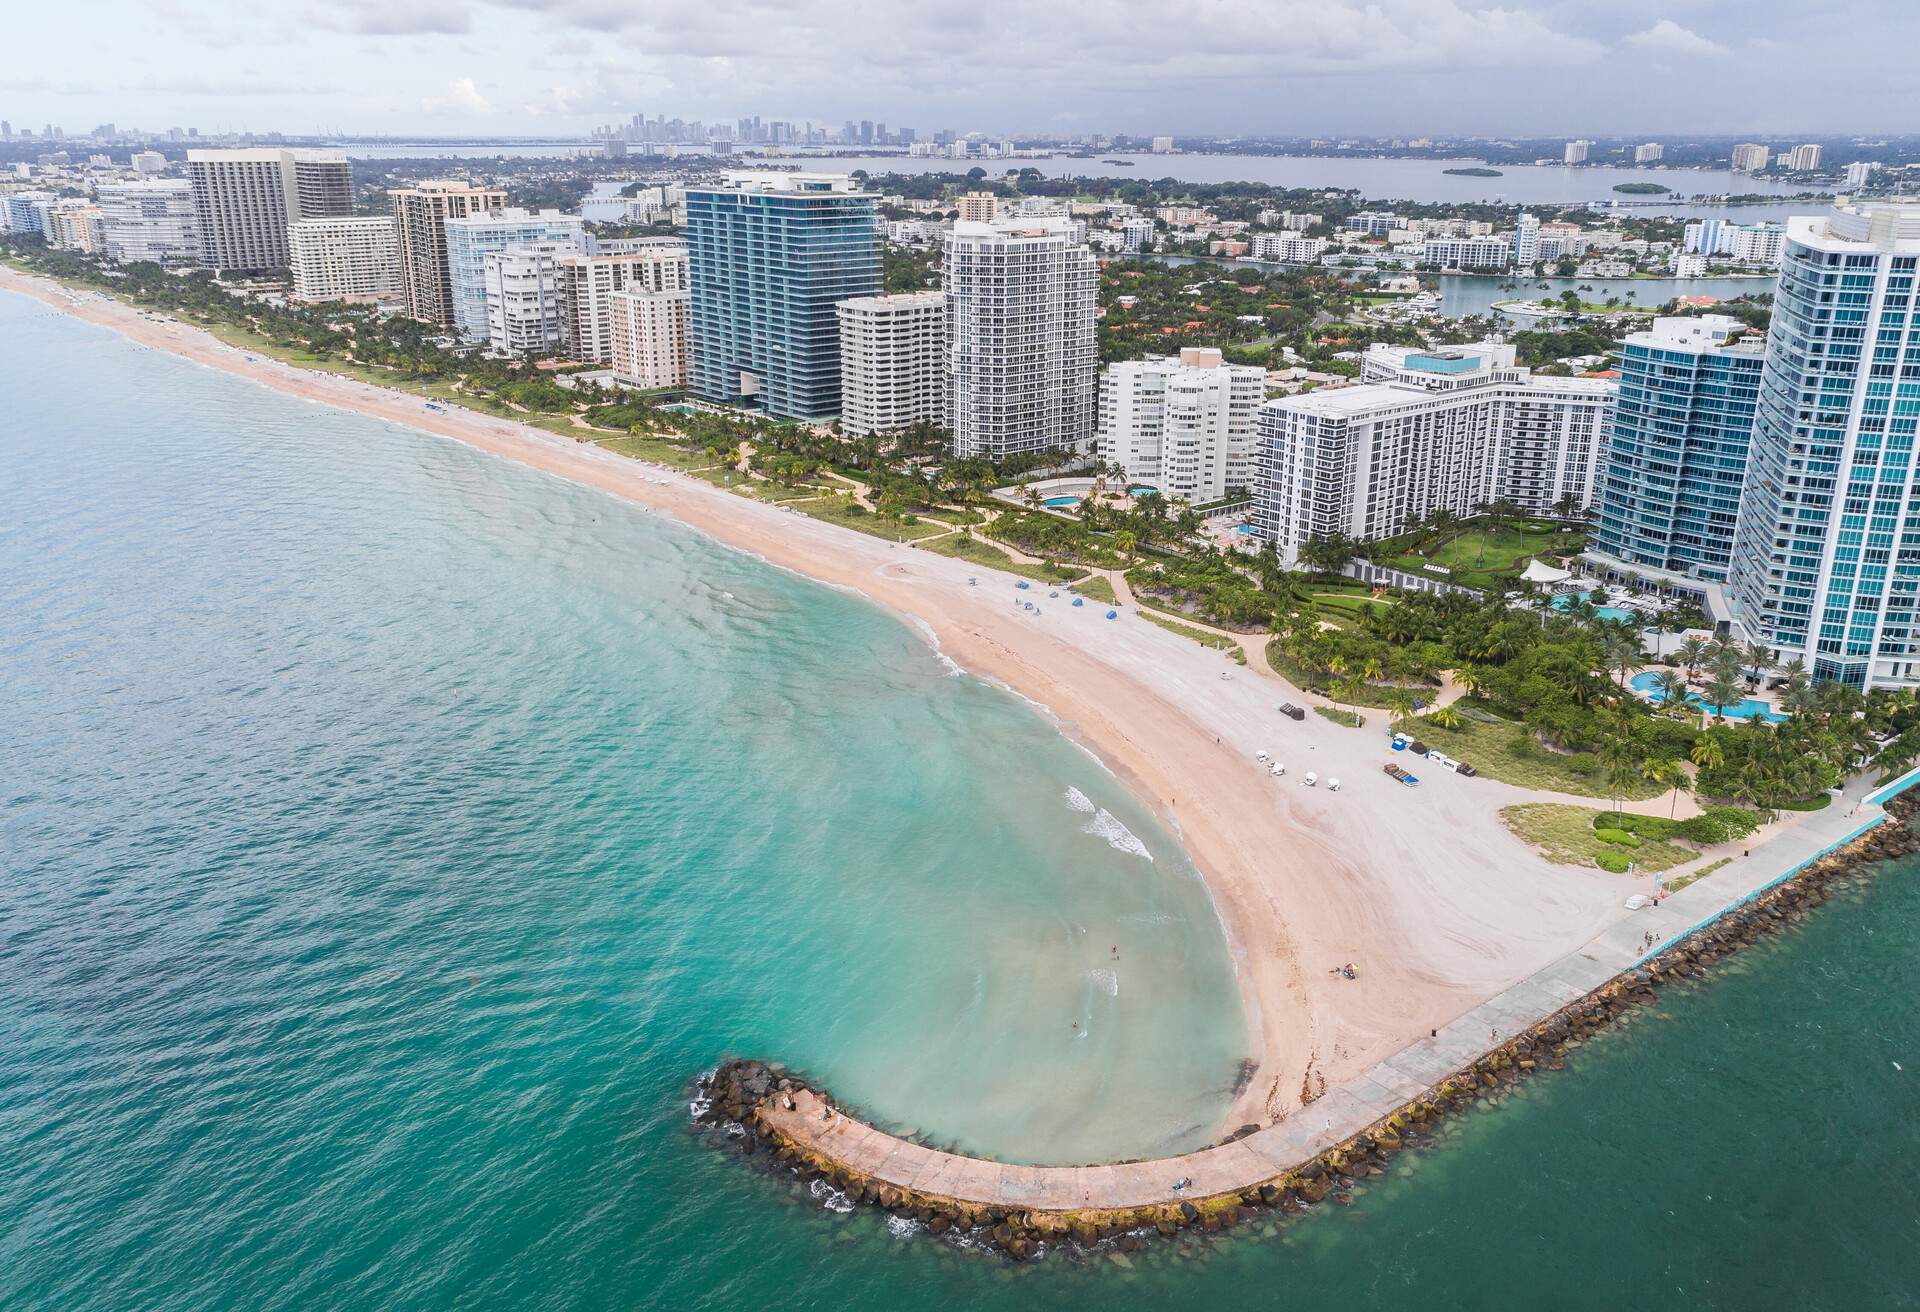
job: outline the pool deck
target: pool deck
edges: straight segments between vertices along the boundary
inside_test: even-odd
[[[937,1151],[898,1138],[830,1108],[809,1090],[798,1094],[790,1111],[774,1098],[761,1111],[771,1126],[796,1143],[882,1183],[972,1204],[1053,1212],[1143,1207],[1234,1194],[1273,1179],[1372,1126],[1485,1055],[1500,1042],[1555,1014],[1677,941],[1875,827],[1884,817],[1881,802],[1910,786],[1920,774],[1917,770],[1884,787],[1857,778],[1833,804],[1714,873],[1616,926],[1405,1049],[1283,1119],[1239,1139],[1179,1156],[1138,1163],[1057,1167],[1013,1165]],[[1188,1177],[1192,1185],[1178,1191],[1172,1186]]]

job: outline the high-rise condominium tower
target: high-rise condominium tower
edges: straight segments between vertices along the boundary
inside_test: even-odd
[[[840,301],[875,294],[880,288],[880,233],[876,197],[847,176],[797,173],[735,173],[719,185],[688,188],[685,199],[691,282],[691,390],[708,401],[756,406],[774,417],[805,419],[837,416],[841,406],[840,331],[836,307]]]
[[[958,456],[998,458],[1017,452],[1062,447],[1084,450],[1093,438],[1096,420],[1095,263],[1069,218],[1046,218],[995,223],[957,223],[947,240],[943,259],[948,326],[949,411]]]
[[[1628,335],[1619,355],[1620,388],[1601,463],[1596,521],[1589,542],[1589,559],[1601,572],[1696,593],[1693,582],[1724,582],[1742,493],[1763,360],[1763,340],[1729,316],[1657,318],[1648,330]]]
[[[1745,488],[1731,562],[1734,613],[1749,637],[1806,662],[1814,676],[1860,687],[1920,684],[1920,487],[1916,487],[1915,442],[1920,420],[1920,299],[1916,299],[1916,265],[1920,265],[1920,203],[1860,202],[1789,220],[1761,382]]]
[[[842,431],[859,436],[898,431],[920,422],[944,425],[946,400],[946,319],[944,294],[936,290],[849,299],[838,304],[842,367]]]
[[[351,166],[340,152],[299,150],[189,150],[188,165],[205,261],[217,268],[245,272],[285,269],[289,261],[287,226],[292,220],[349,215],[352,208]]]
[[[477,185],[466,180],[426,180],[415,187],[390,190],[389,195],[398,237],[405,308],[411,318],[450,327],[456,319],[447,248],[446,221],[505,208],[506,191]]]

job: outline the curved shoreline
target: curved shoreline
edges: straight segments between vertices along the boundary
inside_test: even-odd
[[[1499,808],[1519,801],[1591,801],[1446,774],[1413,791],[1382,778],[1383,739],[1310,716],[1298,725],[1274,713],[1279,701],[1318,703],[1257,663],[1240,670],[1205,648],[1127,613],[1111,624],[1094,609],[1049,608],[1045,618],[1006,607],[1012,578],[962,560],[913,550],[744,497],[702,480],[526,426],[464,410],[427,410],[420,396],[249,355],[184,322],[161,322],[112,298],[0,267],[0,284],[150,347],[304,398],[454,441],[660,512],[718,542],[825,585],[853,591],[893,614],[955,665],[1044,707],[1064,734],[1090,751],[1182,842],[1226,930],[1254,1066],[1216,1122],[1219,1136],[1272,1125],[1377,1067],[1628,921],[1621,899],[1635,886],[1603,872],[1548,864],[1500,823]],[[1718,894],[1767,873],[1738,861],[1683,895]],[[1308,769],[1347,781],[1343,792],[1298,786]],[[1294,768],[1276,781],[1254,754],[1267,749]],[[1361,963],[1358,980],[1342,980],[1325,968],[1347,960]]]
[[[944,1153],[899,1139],[854,1119],[803,1080],[757,1062],[728,1062],[703,1081],[702,1120],[738,1131],[738,1146],[750,1156],[763,1150],[772,1167],[823,1182],[851,1201],[913,1218],[934,1234],[972,1234],[1018,1261],[1038,1256],[1051,1244],[1071,1242],[1087,1247],[1115,1239],[1123,1252],[1140,1246],[1148,1233],[1171,1235],[1191,1226],[1213,1232],[1239,1224],[1259,1208],[1297,1213],[1332,1196],[1345,1203],[1354,1180],[1383,1172],[1390,1157],[1422,1142],[1438,1119],[1484,1100],[1498,1101],[1508,1088],[1540,1068],[1563,1069],[1569,1048],[1658,998],[1654,987],[1702,975],[1710,965],[1784,926],[1827,899],[1832,885],[1859,869],[1920,851],[1912,821],[1920,802],[1904,793],[1920,776],[1919,769],[1872,795],[1887,802],[1853,837],[1797,867],[1772,885],[1722,910],[1576,999],[1571,999],[1479,1055],[1416,1089],[1405,1090],[1384,1110],[1352,1096],[1321,1131],[1289,1132],[1290,1121],[1195,1152],[1152,1161],[1081,1167],[1022,1167]]]

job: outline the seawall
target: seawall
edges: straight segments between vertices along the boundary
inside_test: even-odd
[[[964,1234],[1024,1261],[1057,1244],[1111,1244],[1123,1252],[1190,1227],[1214,1232],[1240,1224],[1262,1210],[1296,1213],[1331,1199],[1348,1202],[1353,1181],[1384,1172],[1392,1155],[1426,1141],[1439,1119],[1485,1100],[1498,1101],[1509,1087],[1541,1068],[1561,1069],[1570,1048],[1656,999],[1657,987],[1702,974],[1709,966],[1826,901],[1835,885],[1862,867],[1920,851],[1912,820],[1920,801],[1905,792],[1920,776],[1917,770],[1862,800],[1871,811],[1851,832],[1660,945],[1631,965],[1546,1009],[1481,1038],[1479,1055],[1420,1078],[1443,1049],[1436,1037],[1368,1073],[1385,1104],[1350,1082],[1269,1127],[1246,1130],[1201,1151],[1153,1161],[1082,1166],[1019,1166],[939,1151],[888,1134],[845,1113],[828,1093],[779,1068],[755,1061],[729,1061],[704,1080],[698,1119],[747,1157],[819,1182],[850,1200],[922,1221],[931,1235]],[[1524,996],[1544,997],[1545,980],[1518,986]],[[1402,1079],[1397,1094],[1377,1084],[1397,1071]]]

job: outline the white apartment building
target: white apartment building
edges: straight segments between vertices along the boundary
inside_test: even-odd
[[[1176,356],[1126,361],[1110,365],[1102,379],[1098,452],[1104,460],[1124,466],[1128,483],[1154,487],[1164,496],[1201,504],[1219,501],[1233,488],[1251,490],[1254,481],[1255,415],[1264,398],[1265,370],[1262,366],[1226,365],[1218,348],[1186,348]]]
[[[487,299],[486,260],[488,254],[528,244],[569,244],[578,252],[591,253],[582,219],[552,209],[535,213],[520,209],[481,210],[444,220],[452,325],[463,340],[472,343],[492,340]]]
[[[1796,172],[1817,170],[1821,167],[1823,148],[1820,144],[1807,143],[1794,146],[1786,155],[1785,165],[1788,169]]]
[[[560,295],[559,260],[579,252],[572,242],[533,242],[490,252],[483,257],[484,290],[488,319],[488,346],[491,354],[519,357],[547,354],[564,346],[567,318]]]
[[[1426,239],[1422,246],[1421,263],[1442,268],[1506,268],[1513,262],[1515,244],[1507,238],[1492,236],[1472,237],[1434,237]]]
[[[1846,166],[1845,179],[1845,187],[1848,192],[1855,193],[1868,187],[1874,173],[1883,167],[1878,161],[1853,161]]]
[[[1389,211],[1363,211],[1350,216],[1344,221],[1343,228],[1348,231],[1365,233],[1370,236],[1384,238],[1400,226],[1402,221],[1396,213]]]
[[[139,151],[130,156],[129,165],[134,172],[144,177],[153,177],[164,173],[167,161],[164,155],[156,151]]]
[[[1136,252],[1144,249],[1156,239],[1157,228],[1153,220],[1142,217],[1131,217],[1122,220],[1120,225],[1125,251]]]
[[[565,316],[563,342],[576,361],[605,364],[612,362],[615,312],[611,296],[632,287],[648,292],[685,291],[688,286],[688,252],[685,240],[675,237],[619,240],[601,244],[596,253],[571,255],[559,260],[560,293]]]
[[[1683,231],[1682,252],[1710,257],[1723,256],[1735,261],[1776,265],[1780,262],[1784,240],[1784,229],[1781,225],[1766,223],[1738,225],[1719,218],[1688,222]]]
[[[1523,212],[1518,216],[1513,247],[1514,262],[1523,266],[1530,266],[1540,259],[1539,247],[1540,221],[1534,214]]]
[[[1318,262],[1330,245],[1325,239],[1305,237],[1296,232],[1256,233],[1249,238],[1251,255],[1254,259],[1284,263],[1310,264]]]
[[[1093,438],[1096,424],[1096,267],[1088,246],[1074,240],[1071,221],[1052,217],[1022,223],[956,224],[945,245],[943,269],[948,325],[949,412],[958,456],[998,458],[1017,452],[1062,447],[1084,450]]]
[[[1764,172],[1772,160],[1771,150],[1767,145],[1759,143],[1742,143],[1733,146],[1730,166],[1732,171],[1753,174]]]
[[[297,220],[288,225],[289,257],[294,298],[303,301],[360,301],[394,299],[403,293],[400,253],[395,220],[388,216],[346,216]]]
[[[187,264],[201,260],[202,247],[191,184],[184,180],[152,180],[133,182],[103,183],[97,187],[96,203],[99,207],[107,257],[122,263],[146,261],[168,265]]]
[[[1660,143],[1646,143],[1635,147],[1634,158],[1636,163],[1649,163],[1660,162],[1664,155],[1664,146]]]
[[[257,150],[189,150],[188,165],[206,263],[217,268],[250,272],[282,269],[288,266],[287,225],[295,219],[351,215],[352,208],[351,166],[343,153],[331,151],[261,149]]]
[[[1585,139],[1566,142],[1563,153],[1563,163],[1570,165],[1582,163],[1588,161],[1591,143]]]
[[[1566,499],[1583,508],[1594,500],[1603,436],[1615,397],[1616,385],[1604,379],[1537,378],[1516,363],[1514,346],[1491,342],[1430,350],[1375,345],[1363,358],[1361,386],[1302,394],[1265,403],[1259,410],[1255,530],[1292,563],[1307,540],[1337,535],[1368,541],[1392,536],[1438,509],[1465,516],[1494,500],[1511,499],[1533,513],[1548,513]]]
[[[946,351],[946,294],[939,290],[848,299],[838,303],[842,381],[841,427],[847,434],[862,436],[899,431],[920,421],[945,426],[947,405]]]

